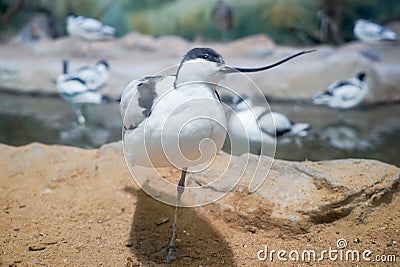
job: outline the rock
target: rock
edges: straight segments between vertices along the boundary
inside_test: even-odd
[[[136,32],[131,32],[120,39],[119,44],[123,46],[126,49],[131,50],[135,50],[145,52],[152,52],[163,51],[165,56],[182,56],[186,51],[190,49],[191,44],[183,38],[176,36],[171,35],[167,36],[162,36],[158,38]]]
[[[330,47],[315,47],[316,52],[299,57],[283,65],[265,72],[261,72],[247,75],[259,86],[259,89],[254,86],[250,87],[243,78],[238,75],[234,77],[232,76],[225,80],[224,85],[229,88],[233,88],[241,93],[254,93],[258,90],[271,99],[302,100],[310,101],[313,95],[319,92],[327,89],[329,85],[338,80],[345,80],[353,77],[357,72],[362,70],[367,73],[367,83],[370,89],[366,102],[371,103],[376,103],[396,101],[400,100],[400,88],[397,86],[400,82],[400,70],[398,62],[395,62],[391,59],[399,57],[394,53],[398,54],[399,48],[393,45],[385,44],[377,48],[368,46],[364,44],[353,43],[335,49]],[[247,63],[244,59],[242,65],[251,66],[263,65],[267,62],[274,62],[302,49],[286,49],[278,47],[273,50],[273,55],[263,60],[262,65],[258,59],[258,63],[252,62]],[[373,60],[365,55],[365,53],[378,57],[377,61]]]
[[[169,219],[168,217],[164,217],[159,220],[161,221],[156,222],[156,225],[160,226],[161,225],[166,223],[170,220]]]
[[[42,244],[39,244],[35,245],[31,245],[28,247],[29,251],[38,251],[46,249],[46,246]]]
[[[145,51],[153,51],[157,49],[156,45],[155,44],[155,38],[151,36],[139,33],[140,32],[132,32],[128,34],[121,38],[120,43],[123,47],[130,50],[131,49],[137,49]]]
[[[159,51],[164,51],[164,52],[166,56],[183,57],[183,56],[193,45],[181,37],[170,35],[167,36],[162,36],[156,39],[156,44],[158,52]]]
[[[264,58],[272,54],[276,48],[275,44],[267,35],[263,34],[258,34],[260,35],[255,35],[238,39],[228,43],[218,44],[212,44],[211,46],[213,47],[223,55],[225,59],[228,59],[228,55],[231,55],[235,57],[242,57],[259,58],[257,59]],[[205,44],[202,46],[210,46],[210,44]]]
[[[137,259],[132,257],[128,257],[127,259],[126,266],[129,267],[134,267],[141,266],[141,262]]]
[[[274,226],[297,232],[305,232],[311,225],[333,222],[352,214],[362,219],[382,203],[389,203],[399,189],[400,169],[394,166],[373,160],[354,159],[313,162],[293,162],[281,160],[273,160],[269,157],[244,154],[239,157],[220,153],[211,167],[204,172],[191,174],[188,186],[181,200],[185,203],[198,203],[202,201],[213,203],[200,210],[230,222],[233,217],[251,233]],[[16,173],[40,173],[46,182],[38,187],[38,192],[42,192],[44,188],[51,187],[54,191],[64,183],[77,183],[83,179],[92,179],[98,177],[112,177],[129,180],[129,174],[123,158],[121,142],[106,145],[96,150],[86,150],[70,147],[35,144],[19,147],[0,145],[0,167],[3,179],[8,179]],[[165,189],[158,182],[160,175],[156,177],[149,176],[146,186],[151,187],[161,195]],[[179,176],[179,172],[173,169],[159,169],[162,177]],[[249,185],[254,177],[261,184],[254,193],[249,193]],[[237,182],[238,184],[224,197],[214,201],[223,192],[229,191]],[[42,246],[32,246],[31,250],[45,249]],[[171,199],[175,199],[176,187],[171,193]],[[219,176],[223,177],[210,184],[210,180]],[[110,185],[116,183],[113,179],[106,178]],[[29,175],[18,177],[18,179],[30,179]],[[191,190],[194,184],[200,190]],[[164,223],[163,217],[160,217],[160,224]],[[240,174],[241,180],[237,179]]]
[[[36,42],[31,45],[2,44],[0,51],[0,87],[12,92],[57,94],[54,81],[61,72],[61,59],[72,58],[71,63],[77,67],[94,63],[100,58],[107,59],[111,67],[110,79],[102,91],[117,99],[129,81],[151,75],[167,69],[168,74],[174,73],[177,68],[169,68],[178,64],[186,51],[195,46],[206,46],[214,48],[222,54],[227,64],[242,67],[260,66],[272,63],[297,52],[305,48],[299,48],[278,46],[265,35],[250,36],[227,43],[190,42],[177,36],[162,36],[157,38],[136,32],[132,32],[116,40],[90,44],[68,37]],[[312,47],[318,50],[311,54],[304,55],[267,72],[252,73],[247,75],[255,84],[239,75],[231,75],[224,80],[223,85],[238,92],[250,94],[258,90],[269,97],[287,100],[301,100],[310,101],[314,94],[327,88],[332,82],[353,77],[358,70],[367,71],[370,91],[366,101],[371,104],[396,101],[400,101],[400,89],[399,46],[388,43],[370,45],[354,42],[337,47],[325,46]],[[40,68],[36,68],[38,56],[41,60]]]
[[[253,155],[243,155],[238,158],[234,158],[230,168],[240,168],[240,164],[247,161],[249,168],[237,187],[224,198],[222,198],[216,206],[225,208],[224,216],[228,218],[232,216],[241,218],[244,225],[254,225],[261,228],[266,228],[272,225],[280,225],[296,231],[302,231],[312,224],[328,223],[342,218],[353,212],[361,216],[382,203],[389,201],[393,195],[398,190],[400,170],[396,167],[373,160],[360,160],[356,159],[315,162],[289,162],[275,159],[267,178],[258,190],[253,194],[248,193],[247,189],[251,179],[252,172],[257,163],[261,166],[270,164],[271,159],[265,156],[260,157]],[[203,177],[195,178],[197,183],[204,183],[205,176],[215,176],[219,173],[213,171],[223,168],[221,161],[210,169]],[[211,195],[223,188],[216,186],[208,186],[201,195]],[[228,161],[228,156],[220,156],[224,158]]]

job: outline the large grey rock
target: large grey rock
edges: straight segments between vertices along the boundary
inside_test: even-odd
[[[243,225],[251,225],[261,228],[267,228],[272,225],[283,227],[288,227],[294,231],[305,231],[311,224],[328,223],[340,219],[352,213],[361,218],[366,215],[374,208],[384,202],[389,202],[394,194],[399,191],[400,171],[397,167],[373,160],[349,159],[315,162],[292,162],[280,160],[273,160],[269,157],[245,154],[240,157],[233,157],[233,159],[223,154],[210,169],[203,174],[192,176],[196,184],[205,184],[208,178],[217,176],[224,167],[229,164],[226,175],[233,176],[244,169],[243,163],[248,162],[247,167],[241,180],[234,190],[214,204],[224,210],[223,215],[227,218],[234,216],[242,219]],[[256,171],[258,175],[269,174],[256,192],[249,193],[248,186]],[[217,184],[205,187],[199,198],[211,197],[225,188]]]
[[[235,182],[237,174],[244,174],[236,187],[224,197],[201,209],[228,220],[233,217],[243,225],[261,228],[267,228],[273,225],[296,232],[307,231],[309,225],[332,222],[351,214],[358,216],[361,220],[382,203],[390,202],[394,194],[399,191],[400,168],[373,160],[352,159],[315,162],[292,162],[272,159],[268,157],[245,154],[240,157],[232,157],[222,153],[216,159],[213,165],[204,172],[190,175],[189,185],[203,185],[221,174],[222,169],[228,181]],[[86,150],[68,147],[33,144],[22,147],[11,147],[0,144],[0,167],[3,179],[17,174],[26,175],[26,179],[37,173],[46,178],[49,187],[46,192],[60,186],[59,180],[75,179],[83,175],[88,179],[96,179],[100,176],[116,179],[124,179],[128,182],[130,177],[123,158],[121,142],[106,145],[97,150]],[[183,201],[210,199],[229,189],[233,184],[218,182],[192,192],[185,190]],[[248,186],[255,173],[261,177],[268,173],[266,179],[255,193],[249,193]],[[159,173],[162,179],[179,179],[179,171],[165,167]],[[159,177],[149,177],[148,185],[161,194],[164,189],[156,182]],[[172,200],[175,196],[175,191],[171,195]],[[268,168],[272,161],[272,169]]]
[[[72,67],[93,64],[101,58],[108,60],[111,67],[110,79],[103,92],[118,97],[127,83],[131,80],[154,74],[166,69],[167,73],[174,73],[177,68],[169,68],[177,65],[186,51],[195,46],[206,46],[213,47],[223,55],[227,64],[240,67],[259,66],[269,64],[299,51],[304,48],[284,47],[276,46],[266,35],[256,35],[226,43],[189,42],[177,36],[164,36],[157,38],[134,32],[115,40],[90,44],[71,38],[62,38],[52,41],[42,41],[26,45],[2,44],[0,51],[0,88],[21,92],[40,92],[56,94],[54,80],[61,71],[61,59],[70,59]],[[351,43],[340,47],[321,46],[315,47],[318,51],[295,59],[267,72],[248,74],[249,80],[240,75],[230,75],[222,84],[237,92],[251,94],[260,89],[262,93],[273,98],[299,100],[310,100],[314,94],[327,88],[332,82],[353,77],[358,70],[367,71],[370,91],[366,101],[372,103],[396,101],[400,100],[400,46],[387,43],[372,45],[357,43]]]

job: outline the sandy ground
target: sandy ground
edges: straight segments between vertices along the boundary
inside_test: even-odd
[[[9,158],[8,162],[0,162],[0,244],[0,266],[30,266],[34,265],[55,266],[155,266],[163,264],[164,257],[156,254],[168,243],[171,232],[174,208],[154,200],[137,187],[129,174],[122,158],[116,153],[110,153],[100,158],[98,151],[56,146],[64,152],[48,158],[28,161],[20,160],[14,149],[1,146],[2,153]],[[400,196],[396,193],[372,212],[357,218],[351,215],[338,221],[313,226],[304,233],[295,233],[282,227],[269,225],[258,229],[250,223],[246,225],[234,215],[210,205],[200,208],[185,208],[179,210],[178,236],[177,245],[187,256],[173,261],[172,266],[277,266],[282,264],[274,253],[273,260],[260,261],[256,254],[267,246],[269,250],[297,250],[300,254],[305,250],[315,250],[318,258],[323,250],[337,250],[337,239],[347,240],[347,247],[340,251],[357,250],[360,254],[360,261],[346,261],[345,254],[340,262],[340,254],[332,254],[332,260],[337,255],[338,259],[329,261],[327,253],[323,261],[289,261],[287,265],[307,265],[316,266],[377,264],[378,256],[392,262],[393,267],[400,263]],[[361,257],[364,250],[370,250],[372,254],[367,254],[368,262]],[[265,213],[269,212],[274,207],[265,207]],[[240,195],[236,200],[240,206]]]

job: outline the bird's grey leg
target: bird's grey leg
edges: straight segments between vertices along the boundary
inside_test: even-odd
[[[177,250],[175,246],[175,242],[177,225],[178,207],[179,207],[182,195],[184,191],[185,185],[185,180],[187,172],[187,168],[186,167],[182,169],[181,177],[178,184],[177,189],[177,195],[175,211],[174,216],[174,220],[172,232],[172,235],[169,243],[168,246],[161,251],[163,253],[168,253],[167,255],[166,262],[169,263],[176,259],[179,255],[177,255]],[[185,255],[181,255],[179,256],[183,256]]]
[[[86,121],[86,119],[83,114],[82,112],[82,108],[79,106],[78,105],[75,109],[76,117],[77,115],[78,124],[80,125],[84,125]]]
[[[340,109],[339,111],[338,118],[339,116],[339,121],[344,122],[345,122],[346,118],[346,115],[344,110]]]

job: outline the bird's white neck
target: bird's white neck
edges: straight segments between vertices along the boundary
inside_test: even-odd
[[[224,75],[219,70],[216,64],[212,62],[199,61],[193,60],[195,61],[185,63],[180,66],[176,76],[176,79],[174,85],[176,89],[180,87],[185,84],[185,85],[190,84],[203,84],[208,86],[214,90],[223,77]]]

